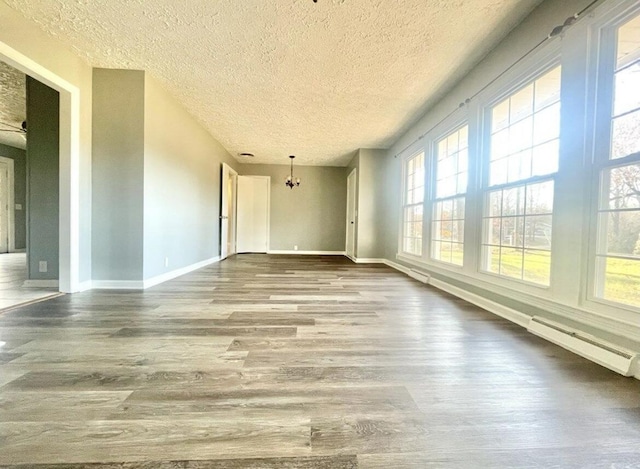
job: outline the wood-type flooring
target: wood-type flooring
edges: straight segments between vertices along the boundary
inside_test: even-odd
[[[77,469],[192,468],[328,468],[640,468],[640,381],[623,377],[530,334],[518,326],[382,265],[357,265],[342,257],[240,255],[145,291],[94,291],[64,296],[0,314],[0,467]]]

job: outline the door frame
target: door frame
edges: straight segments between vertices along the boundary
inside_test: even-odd
[[[80,173],[81,97],[80,89],[55,73],[0,40],[0,60],[59,92],[60,98],[60,109],[59,152],[60,158],[58,175],[59,181],[59,292],[72,293],[90,288],[90,282],[80,283],[80,246],[81,242],[80,225]]]
[[[237,183],[238,173],[226,163],[222,163],[221,176],[220,211],[220,260],[223,260],[237,253],[236,239],[237,225],[236,219],[237,205]],[[226,191],[229,180],[232,181],[232,208],[231,212],[224,215],[225,209],[228,205],[228,195]],[[230,251],[226,250],[229,244],[233,247]],[[232,234],[230,243],[229,240],[229,234],[230,230]]]
[[[345,246],[345,255],[355,262],[356,260],[356,247],[358,210],[357,201],[357,168],[354,168],[349,174],[347,178],[347,196],[346,219]],[[349,233],[350,225],[353,225],[351,243],[353,250],[350,254],[348,248],[349,246]],[[353,220],[350,220],[350,216],[349,209],[352,201],[353,203]],[[350,190],[350,182],[353,177],[353,191]]]
[[[0,156],[0,163],[7,165],[7,202],[6,206],[7,212],[7,221],[8,239],[7,252],[11,253],[15,252],[15,177],[14,160],[6,157]]]

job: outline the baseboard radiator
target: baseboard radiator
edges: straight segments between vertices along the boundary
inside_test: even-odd
[[[430,276],[427,274],[425,274],[414,269],[410,269],[407,274],[411,277],[423,283],[428,284],[430,280]]]
[[[607,342],[586,333],[538,316],[533,316],[530,320],[527,330],[532,333],[597,363],[625,376],[633,376],[640,372],[637,367],[639,358],[638,353]]]

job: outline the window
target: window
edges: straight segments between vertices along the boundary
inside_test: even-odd
[[[559,154],[561,69],[558,65],[495,106],[491,110],[490,160],[488,170],[488,189],[485,193],[485,206],[483,216],[482,270],[499,275],[546,286],[550,285],[551,248],[554,187],[554,176],[558,169]]]
[[[616,58],[613,79],[613,90],[610,125],[610,145],[608,157],[600,174],[600,192],[598,212],[598,236],[596,254],[596,296],[611,301],[640,308],[640,15],[618,27],[616,38]]]
[[[422,255],[423,202],[424,198],[424,153],[419,153],[406,161],[405,166],[405,190],[403,206],[403,235],[402,248],[403,252],[418,256]]]
[[[436,179],[433,208],[431,238],[431,255],[432,259],[457,265],[463,265],[464,226],[465,208],[465,194],[467,190],[468,168],[468,127],[466,125],[437,142],[436,147],[437,158],[435,175]]]

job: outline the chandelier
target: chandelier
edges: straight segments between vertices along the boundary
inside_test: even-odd
[[[285,185],[292,189],[293,189],[294,186],[299,186],[301,181],[299,177],[294,179],[293,174],[293,159],[296,157],[293,155],[288,156],[291,160],[291,164],[290,175],[286,177]]]

